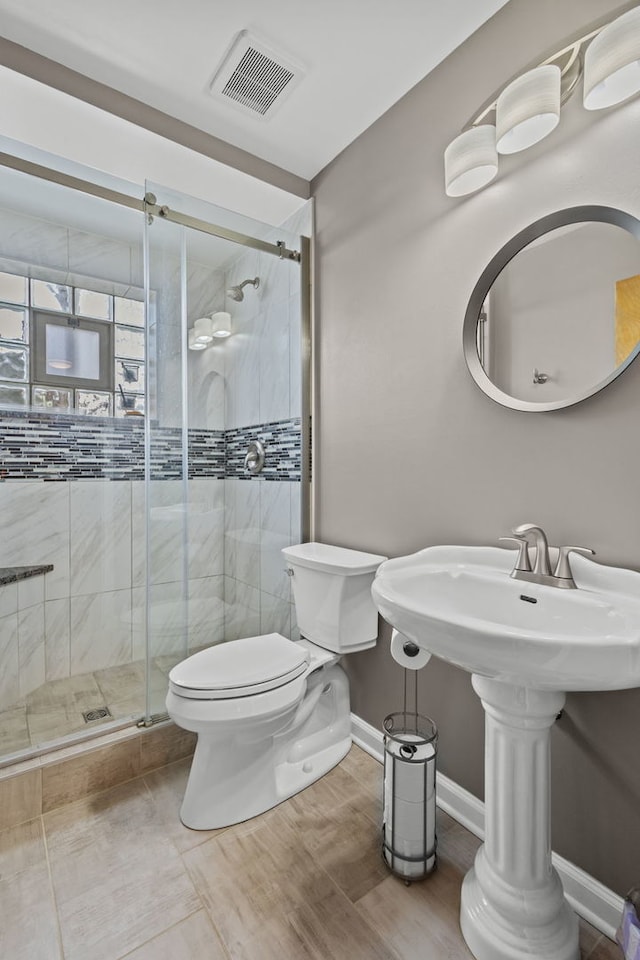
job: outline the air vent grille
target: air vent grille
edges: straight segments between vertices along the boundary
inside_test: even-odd
[[[259,118],[268,119],[272,114],[290,94],[302,77],[303,70],[288,57],[284,57],[272,47],[243,30],[232,45],[215,75],[210,88],[213,95]]]
[[[262,115],[266,114],[294,76],[292,72],[254,48],[249,47],[222,90],[222,94],[251,109]]]

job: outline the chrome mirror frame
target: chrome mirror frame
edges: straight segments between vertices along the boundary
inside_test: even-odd
[[[629,355],[608,377],[582,392],[565,399],[539,403],[515,398],[501,390],[488,377],[480,361],[477,346],[477,327],[485,299],[497,277],[512,259],[525,247],[541,236],[562,226],[583,222],[599,222],[621,227],[640,240],[640,220],[634,216],[612,207],[593,205],[587,205],[563,209],[539,219],[521,231],[505,244],[492,259],[481,275],[472,292],[465,314],[463,328],[463,347],[466,364],[472,377],[480,389],[494,401],[511,409],[528,412],[546,412],[574,405],[599,392],[620,375],[633,361],[640,352],[640,343]]]

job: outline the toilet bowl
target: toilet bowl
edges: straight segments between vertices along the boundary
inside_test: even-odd
[[[192,655],[170,671],[166,710],[178,726],[196,733],[198,738],[180,815],[183,823],[193,829],[213,829],[241,822],[267,810],[308,786],[339,763],[352,745],[348,678],[338,662],[343,653],[371,648],[377,641],[377,612],[370,594],[372,579],[384,557],[313,542],[283,549],[291,577],[297,616],[303,638],[293,641],[274,633],[223,642]]]

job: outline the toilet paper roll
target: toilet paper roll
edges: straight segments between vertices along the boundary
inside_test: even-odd
[[[413,654],[413,649],[417,645],[393,628],[391,642],[391,654],[395,661],[403,667],[408,669],[415,670],[423,668],[429,661],[432,655],[426,650],[420,647],[417,653]],[[405,645],[410,645],[409,652],[405,652]]]

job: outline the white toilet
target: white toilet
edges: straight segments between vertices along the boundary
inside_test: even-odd
[[[340,762],[352,745],[348,678],[338,663],[342,654],[368,649],[377,642],[377,611],[371,596],[371,586],[376,570],[385,557],[318,543],[307,543],[282,549],[292,581],[298,623],[303,639],[294,642],[276,633],[223,642],[193,655],[175,666],[169,673],[168,714],[178,726],[199,734],[180,815],[183,823],[193,829],[214,829],[243,821],[264,812],[306,787]]]

